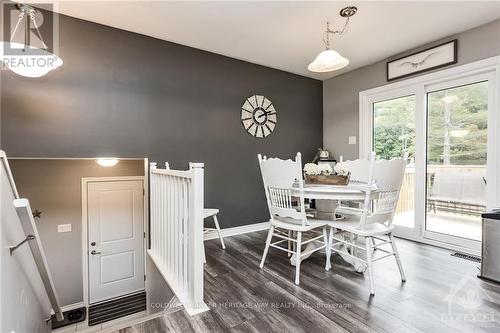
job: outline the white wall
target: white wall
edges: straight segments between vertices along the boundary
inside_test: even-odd
[[[149,255],[146,255],[146,276],[147,308],[148,314],[153,314],[167,309],[167,306],[174,296],[174,294],[170,288],[154,263],[151,259]]]

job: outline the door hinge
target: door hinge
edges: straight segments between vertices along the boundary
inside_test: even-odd
[[[146,234],[147,233],[143,232],[143,238],[146,238]]]
[[[146,275],[144,275],[144,281],[146,281]]]
[[[145,189],[143,187],[143,196],[145,196]]]

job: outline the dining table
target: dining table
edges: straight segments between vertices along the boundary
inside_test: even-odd
[[[361,202],[365,200],[368,187],[366,183],[351,182],[345,185],[304,184],[302,192],[304,199],[314,199],[317,209],[317,213],[331,219],[335,219],[335,210],[340,201],[344,201]],[[340,254],[344,261],[352,265],[357,272],[363,272],[367,269],[365,264],[346,255]],[[308,243],[305,253],[315,248],[322,246],[321,242],[316,241]],[[379,193],[375,184],[370,190],[370,200],[376,199]],[[292,188],[292,197],[300,197],[301,192],[297,183]],[[295,266],[296,256],[292,255],[290,259],[291,264]],[[343,251],[347,252],[347,248],[339,248]],[[307,257],[302,258],[302,261],[308,258]],[[333,229],[331,232],[335,232]]]

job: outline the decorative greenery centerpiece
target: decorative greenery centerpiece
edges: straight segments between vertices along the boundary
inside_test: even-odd
[[[319,164],[311,163],[307,163],[304,167],[305,180],[306,184],[312,184],[335,185],[347,185],[349,181],[349,171],[346,163],[339,163],[335,165],[335,171],[338,175],[332,175],[333,171],[330,165],[325,163]]]

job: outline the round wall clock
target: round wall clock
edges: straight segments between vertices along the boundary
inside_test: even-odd
[[[260,95],[254,95],[247,98],[244,103],[241,110],[241,120],[244,127],[248,133],[255,137],[260,138],[266,137],[273,132],[277,122],[277,113],[271,101],[264,96]]]

